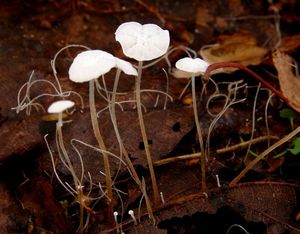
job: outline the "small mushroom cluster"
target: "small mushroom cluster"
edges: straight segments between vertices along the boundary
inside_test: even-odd
[[[111,118],[116,135],[120,148],[120,157],[124,155],[124,160],[129,171],[133,178],[140,188],[144,196],[149,216],[154,220],[150,200],[147,194],[144,181],[140,179],[133,165],[126,149],[120,136],[117,123],[115,110],[116,96],[120,76],[122,72],[131,76],[135,76],[135,99],[140,129],[151,178],[154,200],[154,204],[158,205],[161,198],[156,178],[152,160],[150,147],[148,143],[147,130],[145,126],[143,115],[141,99],[141,83],[143,68],[143,63],[149,61],[165,57],[169,65],[166,54],[168,50],[170,42],[170,38],[168,30],[164,30],[155,24],[142,24],[135,22],[127,22],[120,25],[115,32],[115,38],[121,45],[124,55],[137,61],[137,66],[136,68],[130,63],[102,50],[92,50],[86,47],[87,50],[80,53],[75,57],[69,69],[69,77],[71,81],[78,83],[83,83],[88,82],[89,86],[89,104],[92,127],[93,132],[98,144],[99,152],[103,154],[104,172],[106,180],[106,196],[108,199],[108,211],[115,220],[118,213],[113,211],[113,182],[111,176],[109,154],[100,130],[95,102],[95,86],[98,78],[103,76],[114,68],[116,72],[113,89],[107,99]],[[77,195],[82,193],[82,174],[80,178],[76,175],[64,144],[62,129],[63,124],[62,113],[69,108],[73,107],[75,103],[69,100],[65,100],[66,97],[60,96],[64,100],[57,101],[51,104],[48,109],[48,113],[57,114],[58,118],[56,130],[57,137],[56,137],[59,156],[72,175],[74,183],[75,189],[72,189],[70,185],[65,185],[60,179],[55,169],[56,175],[65,189],[75,196],[77,190]],[[197,131],[201,148],[202,162],[205,166],[205,154],[200,124],[197,110],[195,84],[195,77],[203,74],[209,64],[198,58],[185,57],[176,62],[176,67],[185,73],[185,77],[191,77],[192,88],[193,106]],[[55,66],[55,58],[53,64],[54,75],[58,83]],[[205,180],[205,169],[202,165],[202,179]],[[83,224],[81,218],[81,230]],[[54,162],[52,158],[53,166],[55,168]],[[50,148],[51,158],[53,157]],[[203,183],[203,189],[206,183]],[[133,212],[129,215],[133,216]]]

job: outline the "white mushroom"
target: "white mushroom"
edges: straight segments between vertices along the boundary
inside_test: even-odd
[[[75,81],[73,82],[81,83],[96,79],[102,75],[110,71],[114,67],[116,66],[116,60],[114,56],[104,51],[100,50],[89,50],[80,53],[75,57],[69,69],[69,76],[70,80]]]
[[[93,129],[95,137],[98,143],[99,147],[103,152],[103,157],[106,182],[107,195],[110,200],[109,205],[109,213],[112,214],[112,202],[113,198],[112,189],[112,183],[110,169],[109,160],[105,144],[99,128],[96,111],[94,90],[95,88],[95,80],[102,75],[108,72],[114,67],[116,66],[116,60],[114,56],[104,51],[100,50],[90,50],[79,53],[75,58],[69,69],[69,77],[72,81],[81,83],[84,82],[89,82],[89,100],[91,119]]]
[[[152,60],[159,57],[163,55],[167,52],[169,46],[170,40],[169,34],[168,30],[163,30],[158,26],[154,24],[146,24],[142,25],[137,22],[127,22],[120,25],[116,31],[115,34],[116,41],[120,42],[124,53],[128,57],[133,58],[138,61],[147,61]]]
[[[209,65],[207,62],[199,58],[194,58],[186,57],[177,61],[175,65],[177,69],[179,69],[185,72],[190,73],[190,77],[192,77],[192,75],[194,75],[196,76],[204,73]]]
[[[47,112],[51,114],[57,114],[61,113],[69,108],[73,107],[75,103],[73,101],[67,100],[60,100],[58,101],[57,101],[53,103],[48,107]]]
[[[202,190],[205,191],[206,189],[206,170],[205,166],[206,162],[206,153],[205,151],[203,139],[201,127],[199,121],[196,100],[195,75],[196,76],[204,73],[209,65],[208,63],[203,60],[199,58],[194,58],[186,57],[177,61],[175,65],[177,69],[181,70],[190,74],[190,76],[192,80],[192,90],[193,108],[196,127],[199,141],[200,145],[201,155],[201,162],[202,184]]]
[[[168,30],[163,30],[158,26],[154,24],[148,24],[142,25],[137,22],[127,22],[120,25],[117,29],[115,33],[115,38],[121,45],[123,52],[125,55],[138,61],[138,73],[135,84],[136,102],[137,109],[140,127],[142,136],[151,178],[155,204],[158,204],[159,200],[159,192],[157,184],[152,160],[149,147],[148,140],[144,123],[143,115],[142,110],[140,86],[141,86],[142,69],[143,61],[147,61],[155,59],[163,55],[167,52],[169,46],[170,40],[169,34]]]
[[[58,100],[60,101],[53,102],[47,109],[48,113],[53,114],[57,114],[58,116],[58,120],[56,124],[56,134],[57,146],[60,147],[60,151],[59,149],[58,152],[60,158],[64,164],[68,169],[72,175],[75,185],[75,186],[79,186],[80,182],[75,172],[73,167],[66,149],[64,143],[62,131],[63,122],[62,119],[62,113],[69,108],[73,107],[75,103],[73,101],[67,100]]]

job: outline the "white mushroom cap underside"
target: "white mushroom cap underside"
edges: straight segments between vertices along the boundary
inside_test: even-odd
[[[76,57],[71,65],[69,69],[69,77],[72,81],[81,83],[96,79],[100,76],[108,72],[114,67],[116,66],[116,61],[114,56],[104,51],[100,50],[90,50],[79,53]]]
[[[128,22],[120,25],[115,33],[115,37],[118,42],[120,42],[122,48],[125,55],[138,61],[148,61],[159,57],[163,55],[167,52],[170,42],[169,31],[161,29],[160,27],[154,24],[148,24],[142,25],[136,22]]]
[[[61,100],[54,102],[49,106],[47,111],[49,112],[47,113],[53,114],[57,114],[62,112],[69,108],[74,106],[75,103],[73,101],[67,100]]]

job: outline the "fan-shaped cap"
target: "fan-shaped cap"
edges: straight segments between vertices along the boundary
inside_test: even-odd
[[[136,76],[138,75],[137,71],[132,65],[132,64],[126,61],[115,57],[116,61],[116,67],[124,72],[125,74],[130,75]]]
[[[67,100],[58,100],[60,101],[53,102],[48,108],[47,112],[51,114],[57,114],[62,112],[69,108],[74,106],[75,103],[73,101]]]
[[[116,66],[116,61],[114,56],[109,53],[106,52],[101,50],[89,50],[80,53],[76,56],[71,65],[69,69],[69,77],[72,81],[80,83],[92,80],[92,79],[96,79],[100,76],[108,72],[114,67]]]
[[[207,62],[199,58],[195,58],[195,59],[189,57],[185,57],[177,61],[175,65],[177,69],[179,69],[185,72],[191,73],[192,75],[195,74],[199,74],[204,73],[209,65]]]
[[[120,25],[116,31],[115,36],[116,40],[120,43],[123,51],[125,55],[138,61],[148,61],[159,57],[163,55],[167,52],[169,46],[170,40],[169,31],[161,29],[160,27],[154,24],[148,24],[142,25],[136,22],[127,22]]]

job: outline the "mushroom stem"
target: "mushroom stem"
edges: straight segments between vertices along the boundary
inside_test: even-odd
[[[91,120],[94,133],[96,139],[98,143],[100,149],[103,150],[103,155],[104,167],[106,183],[107,194],[109,199],[108,204],[108,208],[109,220],[113,221],[112,220],[113,208],[112,198],[113,200],[112,187],[112,183],[110,169],[108,154],[106,152],[105,154],[106,148],[99,127],[96,110],[95,103],[94,88],[95,90],[94,84],[95,80],[90,80],[89,83],[89,100],[90,108]]]
[[[139,60],[138,65],[138,75],[136,78],[135,86],[136,94],[136,103],[138,115],[139,122],[142,136],[146,155],[147,160],[151,178],[153,191],[154,197],[154,202],[156,206],[159,202],[159,192],[158,188],[155,174],[152,160],[149,147],[148,140],[145,127],[142,110],[141,99],[141,94],[140,87],[141,85],[142,67],[143,62]]]
[[[62,160],[62,161],[68,169],[72,175],[77,194],[78,200],[80,200],[80,198],[83,194],[82,193],[82,187],[80,182],[75,172],[68,154],[64,144],[62,130],[63,123],[62,118],[62,112],[59,112],[58,115],[58,120],[56,125],[57,143],[59,147],[58,148],[58,153],[62,152],[62,154],[66,162],[66,163]],[[82,203],[79,203],[80,209],[80,221],[78,231],[79,229],[79,233],[83,233],[83,212],[84,212]],[[62,158],[60,154],[60,156],[61,160]]]
[[[195,121],[198,138],[200,146],[201,156],[201,181],[202,191],[204,191],[205,192],[207,188],[206,183],[206,154],[203,141],[203,137],[201,127],[199,121],[197,106],[196,99],[195,77],[194,75],[191,77],[192,83],[192,90],[193,108]]]
[[[58,149],[58,153],[61,159],[63,159],[64,158],[62,161],[66,167],[67,167],[71,174],[73,178],[73,179],[76,189],[79,185],[79,181],[74,170],[68,154],[64,144],[62,130],[63,123],[62,118],[62,112],[58,113],[58,120],[56,126],[56,138]],[[63,158],[61,156],[61,152],[63,156]]]
[[[117,124],[115,109],[116,98],[117,90],[118,85],[121,72],[121,70],[117,68],[117,72],[115,78],[112,95],[110,105],[110,113],[115,133],[119,144],[121,149],[121,151],[124,156],[125,161],[133,178],[140,188],[142,192],[143,191],[142,187],[142,183],[133,165],[126,149],[121,138]],[[155,220],[152,209],[150,201],[148,196],[147,193],[144,194],[147,210],[150,218],[155,222]]]

